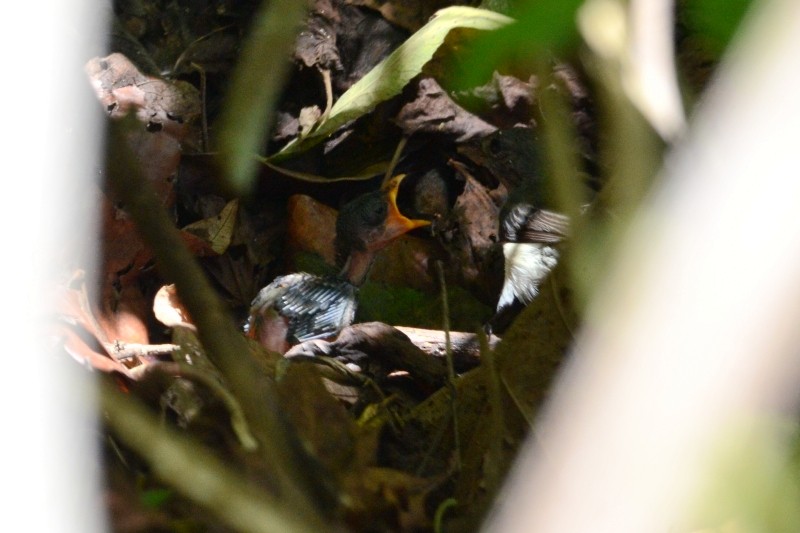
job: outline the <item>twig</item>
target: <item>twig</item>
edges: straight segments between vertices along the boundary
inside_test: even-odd
[[[117,360],[123,360],[138,357],[164,355],[172,353],[180,349],[180,346],[173,344],[150,344],[130,343],[120,340],[114,340],[116,341],[103,343],[104,348]]]
[[[204,153],[208,152],[210,143],[209,144],[207,107],[206,103],[207,93],[207,81],[205,69],[194,62],[191,62],[190,65],[197,70],[200,76],[200,84],[201,116],[201,149]]]
[[[330,372],[321,372],[321,376],[337,383],[341,383],[345,380],[349,381],[347,385],[354,384],[364,387],[371,387],[381,399],[385,401],[386,397],[383,392],[374,381],[367,376],[352,370],[343,363],[333,358],[324,356],[314,355],[299,354],[284,358],[278,361],[276,372],[279,378],[281,373],[285,373],[288,365],[300,363],[310,363],[320,366],[322,371],[326,369]]]
[[[493,493],[498,489],[502,481],[502,473],[498,468],[502,451],[502,443],[505,431],[505,420],[501,397],[501,387],[493,352],[489,347],[487,335],[480,329],[478,335],[481,347],[481,359],[485,369],[485,374],[488,400],[491,411],[490,420],[491,433],[488,453],[493,460],[487,461],[486,472],[486,483],[489,491]]]
[[[449,306],[442,262],[436,261],[437,274],[440,282],[443,313],[443,328],[445,332],[445,342],[446,358],[448,370],[448,388],[451,394],[451,407],[453,419],[454,441],[454,446],[456,454],[456,470],[461,471],[461,453],[457,407],[457,394],[455,384],[456,375],[455,374],[450,339]]]
[[[449,336],[454,368],[459,374],[480,364],[480,347],[476,333],[450,331]],[[446,356],[446,336],[445,331],[425,329],[403,326],[394,326],[394,328],[403,333],[420,349],[431,356],[438,358]],[[492,349],[500,342],[500,338],[492,334],[488,341]]]
[[[172,68],[171,73],[173,76],[177,75],[178,68],[188,55],[188,53],[192,48],[192,47],[209,38],[215,34],[226,30],[233,27],[232,23],[218,28],[217,28],[197,38],[186,46],[181,54],[176,60]],[[198,66],[193,62],[189,63],[193,66]]]
[[[328,117],[333,106],[333,93],[330,69],[318,68],[323,78],[323,80],[326,96],[326,105],[325,109],[317,121],[317,125],[326,120]]]
[[[451,508],[457,506],[457,500],[453,498],[449,498],[440,503],[436,510],[434,518],[434,533],[441,533],[443,530],[442,525],[443,518],[446,511]]]
[[[562,300],[556,284],[555,278],[552,274],[549,276],[550,280],[549,284],[553,294],[553,299],[556,305],[556,308],[561,319],[565,327],[573,338],[575,337],[573,329],[570,325],[567,319],[566,314]]]
[[[400,140],[396,148],[392,158],[387,168],[383,179],[382,184],[386,184],[390,180],[395,169],[398,163],[403,150],[409,138],[404,135]]]

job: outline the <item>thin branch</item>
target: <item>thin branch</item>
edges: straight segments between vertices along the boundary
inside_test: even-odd
[[[456,376],[454,368],[450,336],[449,305],[445,280],[443,266],[441,261],[437,261],[436,265],[441,291],[443,318],[443,327],[445,334],[445,349],[448,374],[448,388],[450,392],[451,402],[451,407],[453,419],[454,445],[456,461],[456,470],[461,470],[461,454],[460,437],[457,408],[457,401]]]
[[[104,348],[117,360],[121,360],[130,359],[136,357],[144,357],[170,354],[180,349],[180,346],[173,344],[152,344],[130,343],[120,340],[116,340],[113,342],[107,342],[103,343]]]

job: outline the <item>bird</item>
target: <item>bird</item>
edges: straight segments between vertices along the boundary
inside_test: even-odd
[[[476,142],[463,145],[458,151],[472,163],[488,170],[508,192],[498,214],[499,235],[498,242],[502,248],[504,273],[503,282],[493,315],[486,324],[487,332],[502,333],[521,310],[538,295],[541,284],[556,266],[560,257],[559,247],[569,236],[570,218],[553,207],[546,190],[546,179],[534,135],[531,129],[517,127],[503,130],[498,130]],[[452,165],[462,172],[469,172],[464,163],[454,160]]]
[[[560,257],[559,245],[568,237],[570,221],[567,216],[552,210],[543,208],[536,200],[534,196],[526,196],[528,192],[518,188],[510,194],[500,213],[500,238],[504,259],[504,276],[503,285],[496,306],[495,313],[489,323],[492,332],[501,333],[521,309],[530,304],[539,292],[540,285],[557,265]]]
[[[293,345],[309,340],[332,337],[353,322],[357,306],[358,287],[364,283],[378,252],[399,237],[414,229],[430,225],[430,220],[408,218],[400,212],[397,203],[397,195],[405,174],[400,174],[387,181],[380,189],[360,195],[342,206],[337,216],[334,244],[336,265],[341,269],[337,275],[319,276],[304,272],[282,275],[260,290],[251,303],[245,333],[271,350],[284,353]]]

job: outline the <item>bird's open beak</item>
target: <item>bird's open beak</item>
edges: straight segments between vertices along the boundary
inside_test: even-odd
[[[406,175],[402,174],[393,178],[383,185],[382,189],[387,196],[388,204],[388,215],[380,237],[369,247],[374,251],[384,246],[393,240],[414,229],[430,225],[432,221],[420,219],[410,219],[401,213],[397,205],[397,196],[400,184]]]

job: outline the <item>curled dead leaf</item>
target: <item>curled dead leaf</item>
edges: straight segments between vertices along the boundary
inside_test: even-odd
[[[184,327],[196,332],[196,328],[188,312],[181,302],[179,298],[174,284],[169,284],[161,287],[154,298],[153,311],[156,318],[164,325],[170,327]]]

